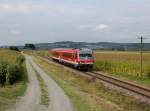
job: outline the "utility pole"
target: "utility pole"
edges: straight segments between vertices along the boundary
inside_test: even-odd
[[[143,73],[143,39],[147,39],[142,36],[137,38],[140,39],[140,43],[141,41],[140,46],[140,74],[142,77]]]

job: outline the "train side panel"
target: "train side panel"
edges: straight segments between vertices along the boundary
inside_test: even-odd
[[[92,57],[89,59],[87,55],[90,55],[85,53],[85,52],[81,54],[78,49],[74,50],[61,50],[63,49],[59,50],[54,49],[51,51],[52,55],[51,58],[54,60],[64,64],[70,65],[76,68],[82,69],[86,69],[91,68],[93,67],[93,63],[94,61]],[[92,56],[91,54],[90,56]]]

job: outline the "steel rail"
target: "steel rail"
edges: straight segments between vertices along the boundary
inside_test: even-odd
[[[111,76],[104,74],[103,74],[99,72],[91,71],[87,72],[81,71],[78,70],[70,67],[68,67],[64,65],[62,66],[64,66],[68,68],[77,72],[84,73],[82,74],[88,75],[95,78],[111,84],[115,86],[118,86],[119,87],[135,93],[143,96],[149,99],[150,99],[150,88],[144,87],[140,85],[136,84],[135,83],[122,80],[121,80],[117,78],[115,78]],[[43,58],[44,61],[46,59],[48,61],[53,62],[49,60],[49,59],[45,57],[41,57],[39,58]],[[59,63],[54,62],[57,64],[59,64]],[[63,64],[60,64],[61,65]]]
[[[91,71],[93,72],[85,72],[85,74],[87,74],[98,79],[102,80],[106,82],[122,88],[133,92],[139,94],[148,98],[150,98],[150,89],[137,85],[136,85],[133,83],[132,83],[118,79],[115,78],[110,76],[105,75],[100,73],[95,72]]]

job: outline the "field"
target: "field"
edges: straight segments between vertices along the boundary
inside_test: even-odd
[[[95,60],[94,69],[99,71],[106,72],[113,75],[117,77],[123,77],[128,78],[133,80],[137,80],[140,83],[146,84],[146,85],[150,83],[149,81],[150,75],[150,53],[148,52],[144,52],[143,55],[143,73],[141,76],[140,71],[140,56],[139,52],[114,52],[102,51],[104,52],[99,51],[95,51],[94,57],[95,55]]]
[[[144,52],[143,55],[143,73],[141,76],[140,71],[140,53],[138,52],[130,52],[112,51],[94,51],[94,57],[95,61],[94,66],[94,70],[102,71],[117,77],[124,77],[126,79],[136,80],[134,81],[145,85],[149,85],[150,83],[149,79],[150,77],[150,53],[148,52]],[[37,55],[44,56],[50,56],[50,52],[46,50],[39,50],[38,52],[37,50]]]
[[[26,84],[27,81],[25,66],[23,63],[23,72],[25,73],[22,73],[22,78],[15,83],[16,84],[10,85],[8,84],[4,86],[0,86],[0,111],[3,111],[8,108],[12,107],[12,106],[16,101],[16,100],[18,97],[23,95],[25,91],[27,85]],[[9,64],[17,64],[16,61],[17,63],[16,59],[21,55],[20,52],[13,51],[5,49],[0,49],[0,62],[7,62]]]
[[[20,52],[8,50],[6,49],[0,49],[0,61],[4,61],[10,63],[16,63],[16,60],[17,56],[21,55],[20,54]]]
[[[104,69],[99,67],[99,70],[104,70],[104,72],[106,68],[107,71],[117,72],[121,72],[125,73],[132,74],[140,75],[140,54],[137,52],[95,52],[95,58],[96,64],[98,63],[102,63],[103,66],[103,63],[106,63],[106,65]],[[143,66],[144,64],[143,74],[145,75],[150,71],[149,66],[150,57],[150,53],[144,53],[143,56]],[[112,66],[115,64],[116,64],[116,66]],[[107,65],[108,62],[108,67]],[[97,64],[96,66],[98,66]]]
[[[80,75],[70,71],[66,69],[61,66],[46,62],[37,57],[34,58],[34,59],[43,70],[58,83],[68,96],[76,109],[76,110],[81,111],[148,111],[150,110],[149,106],[143,104],[138,102],[137,100],[131,97],[126,96],[121,93],[105,88],[102,84],[98,83],[95,82],[91,79],[86,78]]]

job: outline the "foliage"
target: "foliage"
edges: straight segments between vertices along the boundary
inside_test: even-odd
[[[10,64],[3,62],[1,63],[0,64],[0,83],[1,85],[5,85],[6,83],[9,84],[13,84],[20,79],[21,79],[22,76],[20,75],[22,74],[24,70],[23,67],[17,64]]]
[[[11,108],[15,105],[17,98],[24,95],[27,87],[27,82],[28,80],[26,72],[25,64],[23,63],[20,68],[20,64],[19,66],[16,60],[18,56],[19,57],[21,55],[20,52],[12,50],[4,49],[0,49],[0,67],[4,67],[2,68],[0,68],[0,75],[1,75],[2,70],[5,71],[5,73],[3,73],[5,76],[2,77],[6,77],[2,79],[6,81],[3,82],[3,85],[0,83],[0,111],[5,111],[10,108]],[[16,74],[20,75],[19,76],[18,80],[14,81],[11,80],[15,78],[10,74],[16,75],[15,71],[16,72],[21,72]],[[0,82],[2,78],[0,77]],[[14,85],[9,85],[9,84],[13,84]],[[11,72],[11,73],[12,74],[8,73],[9,72]],[[8,80],[8,76],[9,74],[9,78]],[[15,70],[14,68],[15,66]],[[10,71],[14,71],[12,72]],[[7,71],[7,74],[6,72]],[[4,87],[1,87],[2,86]]]
[[[24,74],[24,69],[23,64],[25,60],[24,56],[19,53],[19,52],[7,50],[0,50],[0,85],[4,86],[6,84],[13,84],[17,82],[19,80],[21,80],[22,76],[23,72]]]
[[[140,56],[138,52],[120,52],[114,51],[116,52],[111,52],[105,51],[107,52],[102,52],[98,51],[100,52],[95,52],[95,61],[96,61],[94,65],[94,69],[97,70],[106,72],[110,73],[121,74],[119,75],[124,74],[126,74],[134,76],[146,77],[147,78],[150,72],[149,64],[150,58],[150,53],[144,53],[143,58],[143,75],[140,75]]]
[[[13,64],[9,64],[7,68],[6,79],[6,83],[9,84],[13,84],[20,79],[21,79],[21,74],[23,73],[22,70],[23,68],[20,66],[16,64],[15,65]]]
[[[48,50],[37,50],[36,53],[38,56],[46,57],[50,57],[51,55],[50,51]]]
[[[16,46],[10,46],[9,49],[11,50],[20,51]]]
[[[22,65],[25,60],[25,57],[22,55],[21,55],[17,57],[16,62],[20,65]]]
[[[4,62],[3,62],[1,63],[0,64],[0,84],[3,85],[4,85],[6,81],[7,67],[8,64]]]
[[[35,50],[36,48],[34,44],[25,44],[25,48],[24,46],[25,49],[30,49]]]

